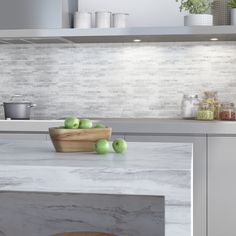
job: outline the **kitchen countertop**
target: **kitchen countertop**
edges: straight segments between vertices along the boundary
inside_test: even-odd
[[[113,133],[131,133],[135,134],[144,133],[153,134],[157,133],[162,134],[194,134],[198,135],[207,134],[217,134],[228,135],[226,134],[235,135],[236,133],[236,121],[201,121],[193,120],[171,119],[163,119],[147,118],[143,119],[113,118],[96,118],[96,122],[98,120],[108,126],[113,128]],[[0,120],[0,132],[12,132],[47,133],[49,127],[59,126],[63,125],[63,120],[39,120],[17,121],[13,121]]]
[[[51,143],[46,141],[11,141],[5,140],[0,142],[0,195],[1,191],[48,192],[73,193],[102,193],[125,194],[166,196],[166,222],[167,226],[166,231],[167,236],[177,235],[186,236],[190,236],[191,202],[191,176],[192,144],[156,143],[129,143],[129,149],[124,155],[113,153],[113,152],[106,155],[97,155],[93,153],[55,153]]]

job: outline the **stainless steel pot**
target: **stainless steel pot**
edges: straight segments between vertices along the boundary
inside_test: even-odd
[[[29,102],[4,102],[3,104],[5,116],[5,119],[20,120],[29,120],[30,118],[31,108],[36,106],[36,104],[33,104]]]

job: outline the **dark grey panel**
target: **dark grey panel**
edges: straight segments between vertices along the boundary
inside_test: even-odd
[[[0,192],[0,212],[0,235],[9,236],[15,235],[20,236],[48,236],[58,232],[75,231],[89,231],[108,232],[113,233],[119,236],[165,236],[165,217],[164,196],[142,196],[120,195],[79,194],[39,193],[7,192]]]

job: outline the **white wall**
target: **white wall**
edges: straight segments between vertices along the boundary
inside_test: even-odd
[[[185,14],[179,12],[179,4],[174,0],[79,0],[79,10],[86,11],[101,11],[123,12],[130,13],[129,25],[132,26],[179,26],[183,25],[183,15]]]

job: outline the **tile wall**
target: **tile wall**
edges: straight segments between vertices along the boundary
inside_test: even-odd
[[[232,101],[236,103],[236,42],[196,42],[192,43],[138,43],[116,44],[76,44],[4,45],[0,45],[0,102],[8,101],[13,94],[24,94],[26,99],[38,104],[32,114],[32,118],[39,119],[54,119],[71,115],[76,115],[84,117],[140,117],[175,118],[180,117],[180,105],[183,94],[200,94],[205,90],[218,90],[221,101]],[[2,107],[0,109],[0,119],[4,116]]]

